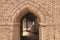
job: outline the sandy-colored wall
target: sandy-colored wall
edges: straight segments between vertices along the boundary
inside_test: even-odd
[[[41,36],[42,35],[41,39],[44,40],[60,40],[60,0],[0,0],[0,40],[13,40],[13,30],[14,32],[13,27],[13,20],[12,22],[13,19],[12,18],[14,14],[13,13],[14,10],[17,9],[18,6],[23,4],[24,2],[27,6],[27,4],[30,5],[30,4],[27,3],[34,2],[33,3],[33,4],[36,3],[42,7],[43,8],[42,13],[44,16],[45,14],[46,19],[45,21],[47,22],[44,24],[46,27],[41,27],[41,34],[42,32]],[[47,14],[44,13],[43,9],[44,10],[45,10]],[[17,40],[16,38],[15,40]],[[32,6],[32,8],[33,8],[33,7]],[[38,7],[38,9],[39,9],[39,8]],[[42,23],[42,25],[43,25],[43,24]]]

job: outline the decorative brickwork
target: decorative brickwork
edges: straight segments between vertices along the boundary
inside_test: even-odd
[[[39,29],[39,40],[60,40],[60,10],[59,12],[60,8],[60,1],[58,0],[0,0],[0,40],[19,40],[20,38],[19,32],[20,28],[20,22],[19,21],[21,20],[22,16],[23,16],[27,13],[25,12],[29,12],[33,14],[38,18],[38,22],[40,26]]]

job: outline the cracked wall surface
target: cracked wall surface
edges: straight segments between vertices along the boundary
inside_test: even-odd
[[[15,20],[19,21],[17,19],[17,17],[20,17],[21,18],[21,16],[19,16],[23,14],[23,12],[26,12],[25,9],[28,9],[30,12],[33,12],[36,15],[41,18],[41,22],[40,25],[41,26],[39,30],[42,30],[38,32],[41,32],[41,36],[39,36],[40,38],[39,40],[41,39],[41,40],[60,40],[60,0],[0,0],[0,40],[19,40],[18,38],[19,38],[19,36],[18,37],[16,36],[18,34],[14,32],[17,32],[18,30],[17,30],[19,28],[16,24],[15,27],[14,27]],[[13,37],[14,37],[13,34],[16,34],[15,36],[16,36],[15,38],[17,38],[17,39],[15,39]],[[46,27],[43,27],[43,26],[46,26]],[[38,15],[38,14],[40,14]],[[41,15],[39,16],[39,15]],[[42,25],[42,26],[41,25]],[[16,29],[16,30],[15,29]],[[15,31],[14,31],[15,30]]]

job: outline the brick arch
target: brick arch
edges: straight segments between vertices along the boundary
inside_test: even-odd
[[[19,9],[19,6],[16,10],[12,12],[14,14],[10,17],[12,17],[12,21],[16,20],[17,17],[23,13],[22,11],[26,12],[25,11],[26,9],[31,12],[35,15],[38,16],[38,18],[42,21],[40,23],[44,24],[46,21],[46,17],[47,13],[44,11],[45,12],[44,14],[42,9],[42,11],[35,7],[31,5],[25,5],[21,7]],[[46,14],[45,15],[45,13],[46,13]],[[36,14],[37,14],[38,15],[36,15]]]
[[[19,34],[20,25],[20,21],[23,16],[28,12],[32,13],[33,14],[37,17],[38,21],[38,25],[41,21],[41,18],[43,15],[39,14],[40,12],[37,10],[35,8],[33,12],[33,10],[30,6],[28,7],[23,7],[22,10],[21,10],[17,13],[19,14],[12,17],[14,18],[13,22],[14,20],[13,25],[13,39],[11,40],[20,40],[19,37],[21,37],[17,34]],[[40,40],[40,38],[38,39]],[[30,8],[30,9],[29,10],[29,8]],[[37,13],[37,14],[36,15],[36,13]],[[41,36],[41,33],[40,34]],[[40,16],[41,16],[41,17],[40,17]]]
[[[40,13],[40,18],[41,22],[39,23],[44,24],[46,23],[46,16],[50,16],[44,8],[39,4],[35,2],[29,1],[25,1],[19,4],[12,10],[10,14],[13,22],[16,18],[18,14],[19,15],[22,9],[27,8],[27,9],[31,11],[35,10],[38,11],[39,15]],[[31,8],[33,10],[30,10]],[[34,12],[34,13],[38,14],[35,12]],[[15,18],[14,19],[14,17],[15,17]],[[30,9],[29,9],[29,8],[30,8]]]
[[[19,35],[19,30],[20,28],[19,21],[22,19],[20,18],[26,14],[26,12],[30,12],[36,16],[38,16],[36,17],[40,20],[38,21],[41,26],[41,22],[42,24],[46,23],[46,16],[47,14],[45,10],[43,10],[42,6],[40,10],[40,7],[37,7],[38,5],[37,6],[29,3],[24,3],[26,4],[22,4],[21,6],[16,7],[16,9],[12,12],[12,16],[10,17],[12,17],[13,25],[13,39],[11,40],[19,40],[20,36]],[[19,24],[16,24],[17,23]],[[40,29],[39,28],[39,30],[40,30]],[[39,38],[39,40],[40,40],[40,39]]]
[[[19,11],[18,9],[19,12],[14,15],[13,18],[12,18],[14,22],[15,22],[20,20],[22,16],[26,14],[28,12],[29,12],[35,15],[36,17],[37,15],[37,17],[40,21],[40,23],[43,23],[45,20],[44,16],[41,14],[40,15],[41,12],[36,9],[32,9],[33,7],[31,9],[30,5],[29,7],[25,8],[27,7],[23,7],[22,10]],[[18,18],[19,20],[17,20]],[[29,8],[30,8],[30,9],[29,10]]]

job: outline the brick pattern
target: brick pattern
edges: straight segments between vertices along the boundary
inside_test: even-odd
[[[39,30],[41,30],[40,32],[41,32],[41,35],[39,36],[42,40],[60,40],[60,31],[59,30],[60,30],[60,11],[59,11],[60,10],[60,1],[59,0],[0,0],[0,40],[17,40],[17,38],[19,38],[19,36],[17,36],[19,30],[17,30],[20,27],[14,23],[19,22],[20,19],[19,19],[19,16],[21,18],[21,16],[23,16],[27,9],[29,12],[32,12],[33,14],[36,15],[37,17],[41,19],[40,27],[41,26]],[[16,37],[12,36],[15,35]],[[46,26],[46,27],[43,27],[43,26]],[[18,19],[18,20],[17,19]],[[40,22],[40,21],[39,22]],[[16,25],[16,26],[15,25]],[[41,25],[42,25],[42,26]],[[17,30],[17,31],[16,30]],[[16,32],[15,31],[16,31]],[[16,34],[16,35],[15,35]],[[14,38],[13,37],[14,37]],[[18,40],[19,40],[19,39]]]

